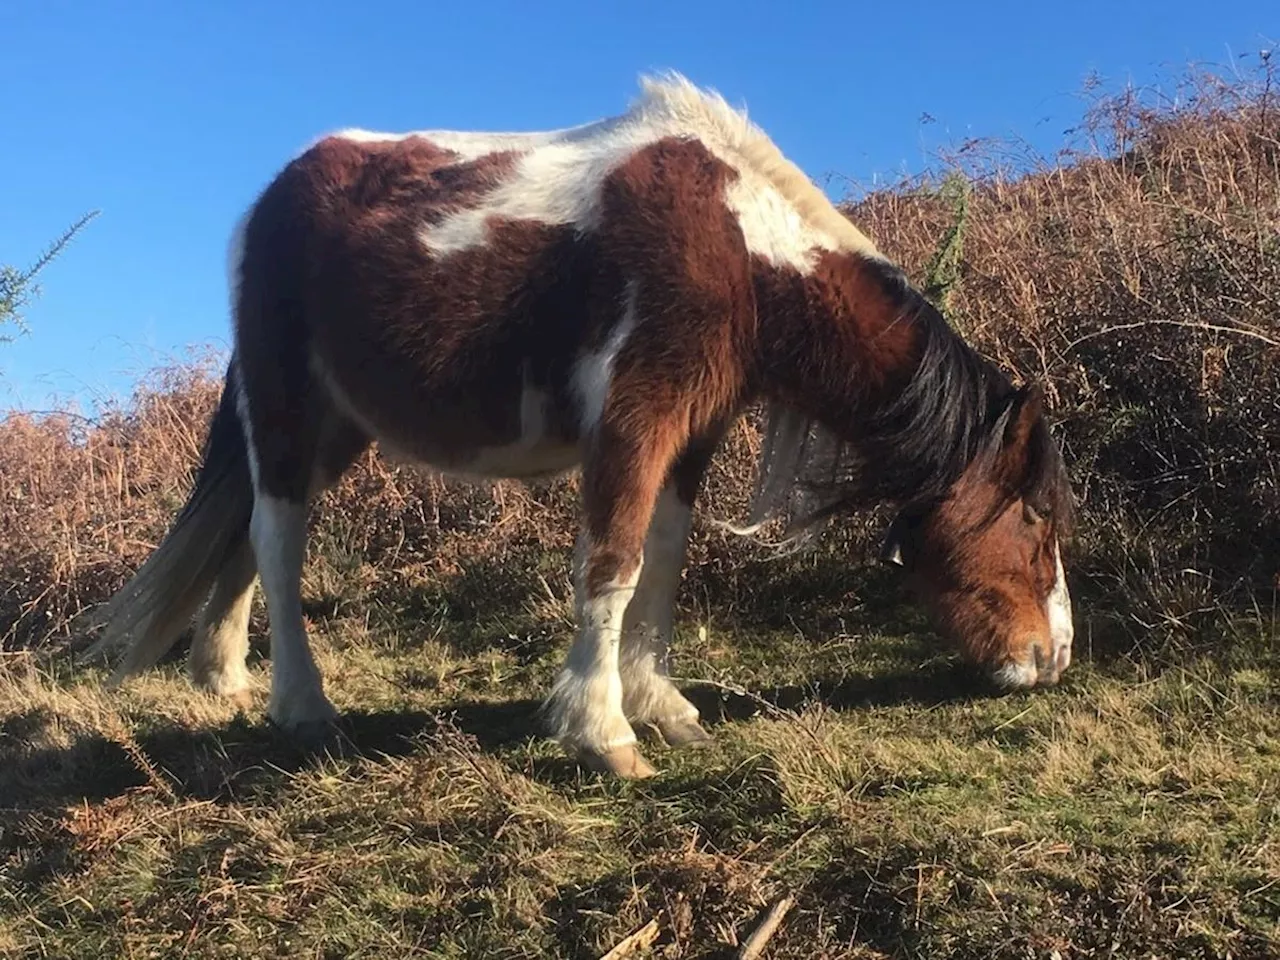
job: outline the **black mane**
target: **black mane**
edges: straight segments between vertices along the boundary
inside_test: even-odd
[[[903,274],[896,270],[883,273],[886,294],[904,305],[899,322],[917,326],[923,343],[917,367],[902,391],[889,403],[867,411],[853,430],[836,433],[812,423],[795,493],[809,506],[790,527],[809,530],[835,515],[887,502],[906,512],[922,511],[943,499],[960,476],[979,458],[995,458],[1014,405],[1022,393],[1005,374],[961,338],[932,304],[910,285]],[[1031,431],[1027,472],[1009,498],[1021,498],[1055,522],[1061,537],[1068,533],[1072,518],[1071,494],[1063,460],[1042,416]]]

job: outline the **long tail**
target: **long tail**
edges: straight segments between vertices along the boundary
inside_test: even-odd
[[[205,599],[224,563],[247,536],[254,501],[246,441],[236,411],[236,362],[231,359],[220,402],[209,428],[201,465],[192,492],[163,541],[123,588],[93,614],[93,621],[102,625],[102,634],[81,657],[86,661],[125,652],[113,676],[115,683],[158,662],[177,641]]]

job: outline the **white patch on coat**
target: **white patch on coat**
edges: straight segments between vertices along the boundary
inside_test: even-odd
[[[267,607],[270,627],[271,685],[268,712],[273,721],[289,731],[332,720],[336,712],[325,695],[320,675],[309,646],[302,614],[300,584],[304,560],[307,529],[307,509],[305,505],[267,495],[255,488],[254,505],[250,523],[250,538]]]
[[[993,675],[993,681],[1000,688],[1009,690],[1024,689],[1035,686],[1039,679],[1037,670],[1034,663],[1026,661],[1009,661],[1000,667]]]
[[[464,469],[465,473],[486,477],[527,478],[546,477],[566,471],[580,462],[580,452],[576,443],[567,442],[550,434],[548,430],[548,411],[552,402],[551,395],[532,384],[527,363],[523,371],[519,414],[520,434],[516,440],[506,445],[480,448]]]
[[[249,648],[248,630],[255,589],[256,567],[251,545],[246,541],[234,550],[219,573],[205,605],[198,616],[188,655],[188,671],[195,684],[219,696],[237,696],[249,688],[250,682],[245,663]]]
[[[239,296],[242,283],[242,272],[245,253],[245,240],[249,221],[253,213],[252,207],[242,215],[233,228],[228,244],[227,263],[228,287],[230,306],[233,317],[238,310]]]
[[[876,248],[743,112],[733,109],[717,94],[697,88],[676,73],[661,79],[643,79],[641,97],[622,115],[563,130],[515,134],[468,133],[452,131],[421,131],[419,135],[467,160],[493,152],[513,150],[522,153],[513,172],[478,205],[421,228],[420,239],[437,259],[487,243],[490,220],[500,219],[572,226],[585,233],[599,225],[602,184],[612,171],[641,148],[666,138],[695,139],[739,174],[726,200],[738,218],[750,253],[809,272],[816,249],[843,250],[879,259]],[[400,139],[410,134],[376,134],[365,131],[344,131],[342,135],[355,140]]]
[[[1052,649],[1059,671],[1066,669],[1070,662],[1074,631],[1072,606],[1060,552],[1055,545],[1056,561],[1056,579],[1047,601],[1047,615]]]
[[[235,393],[235,409],[244,440],[251,481],[256,490],[259,483],[259,463],[254,438],[251,416],[245,384],[245,376],[238,359],[238,354],[233,352],[231,364],[234,369]]]
[[[668,656],[674,630],[674,605],[684,565],[692,515],[690,507],[680,499],[673,485],[668,485],[660,492],[650,523],[644,548],[644,562],[635,593],[625,613],[620,658],[624,712],[631,722],[663,721],[673,723],[696,721],[700,712],[678,690],[668,677]]]
[[[512,151],[523,152],[543,144],[572,136],[577,128],[536,132],[503,132],[427,130],[396,133],[372,131],[356,128],[348,128],[336,132],[328,136],[359,143],[400,142],[407,139],[420,138],[443,150],[454,152],[462,163],[495,153]]]
[[[620,320],[609,333],[603,346],[598,349],[584,352],[575,363],[571,376],[571,389],[579,405],[579,424],[583,435],[589,434],[595,427],[603,414],[611,383],[615,361],[637,323],[637,286],[634,281],[627,283]]]
[[[513,443],[497,446],[483,446],[456,457],[448,457],[418,436],[392,435],[352,401],[316,353],[309,354],[309,368],[337,410],[367,436],[376,440],[383,455],[393,461],[426,466],[461,479],[534,479],[550,477],[573,469],[581,462],[581,449],[577,443],[556,436],[548,430],[548,413],[553,402],[551,395],[532,383],[526,366],[524,371],[519,413],[520,435]]]
[[[692,510],[677,494],[674,485],[668,483],[659,493],[645,540],[643,571],[637,586],[635,597],[627,613],[627,623],[643,624],[655,631],[665,645],[673,632],[674,602],[681,578],[692,519]]]
[[[242,216],[233,229],[228,246],[227,267],[230,307],[233,317],[238,313],[245,252],[245,241],[248,224],[253,212],[252,208]],[[238,360],[238,352],[233,350],[230,366],[234,368],[236,389],[234,399],[236,412],[245,442],[251,477],[256,487],[258,475],[258,460],[253,439],[252,427],[244,381],[244,375]]]
[[[1054,585],[1046,601],[1046,615],[1048,623],[1050,660],[1046,667],[1053,665],[1054,675],[1060,675],[1070,664],[1074,629],[1070,597],[1060,553],[1055,545],[1056,574]],[[1035,663],[1034,652],[1023,662],[1011,661],[1005,664],[994,673],[995,682],[1006,689],[1020,689],[1035,686],[1040,680],[1039,672]]]

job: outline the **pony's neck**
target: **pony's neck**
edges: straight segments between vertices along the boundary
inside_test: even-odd
[[[863,466],[859,483],[869,500],[910,500],[942,494],[973,459],[1013,385],[960,339],[893,265],[854,254],[828,253],[819,256],[811,273],[777,270],[759,262],[754,269],[758,308],[760,392],[771,401],[796,410],[846,443]]]

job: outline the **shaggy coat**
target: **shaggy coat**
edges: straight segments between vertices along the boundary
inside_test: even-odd
[[[196,681],[230,696],[246,690],[247,615],[255,576],[263,585],[272,627],[272,720],[302,734],[322,729],[334,716],[304,633],[299,590],[309,501],[372,443],[440,470],[486,477],[536,478],[581,466],[583,519],[575,565],[579,631],[547,702],[552,735],[591,765],[633,777],[653,772],[636,747],[636,726],[653,726],[672,744],[705,741],[696,710],[667,679],[666,663],[692,505],[718,440],[747,405],[763,400],[771,414],[751,528],[778,511],[817,449],[836,450],[840,470],[818,519],[846,507],[888,501],[902,508],[886,546],[886,559],[904,565],[946,632],[1006,686],[1053,683],[1070,660],[1071,616],[1059,546],[1069,523],[1070,493],[1034,387],[1020,389],[968,347],[907,281],[746,116],[679,77],[651,80],[626,114],[576,128],[533,134],[343,132],[321,139],[284,167],[247,213],[232,253],[236,345],[196,488],[165,543],[106,609],[101,650],[127,645],[122,675],[154,663],[199,612],[190,665]]]

